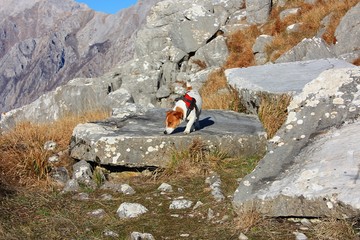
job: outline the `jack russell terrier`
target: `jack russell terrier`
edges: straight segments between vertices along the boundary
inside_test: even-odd
[[[173,110],[167,111],[166,114],[166,128],[163,134],[171,134],[184,120],[188,121],[186,127],[184,131],[185,134],[189,134],[190,132],[194,130],[194,122],[195,124],[195,128],[198,129],[200,128],[199,123],[199,118],[201,111],[202,104],[202,100],[200,95],[198,91],[192,89],[191,85],[187,84],[187,93],[183,96],[177,99]]]

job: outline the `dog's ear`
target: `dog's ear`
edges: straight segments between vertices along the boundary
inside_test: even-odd
[[[183,119],[183,112],[179,111],[176,111],[174,115],[177,119]]]
[[[166,117],[170,115],[169,114],[173,111],[171,110],[170,110],[166,112]]]

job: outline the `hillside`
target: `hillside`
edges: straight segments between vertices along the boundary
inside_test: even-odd
[[[5,1],[2,5],[0,12],[0,112],[5,112],[32,102],[43,94],[54,89],[58,86],[66,84],[70,79],[77,77],[95,77],[103,74],[111,68],[132,58],[134,51],[134,40],[136,32],[144,22],[147,13],[156,0],[141,1],[137,4],[114,15],[108,15],[93,11],[83,4],[79,4],[72,0],[59,1],[49,0],[26,1],[28,0],[12,1]]]

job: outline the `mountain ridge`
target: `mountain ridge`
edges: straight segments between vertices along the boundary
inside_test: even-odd
[[[0,24],[0,112],[4,112],[32,102],[44,93],[50,91],[76,77],[95,77],[101,75],[118,64],[127,61],[132,57],[134,52],[133,39],[136,32],[143,23],[150,7],[158,0],[140,1],[135,5],[112,15],[93,11],[84,4],[77,3],[72,0],[58,2],[52,1],[37,0],[30,3],[26,1],[17,2],[5,1],[0,14],[3,18]]]

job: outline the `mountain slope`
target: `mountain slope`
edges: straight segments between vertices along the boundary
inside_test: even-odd
[[[135,5],[114,15],[109,15],[93,11],[83,4],[76,3],[72,0],[57,1],[53,0],[38,0],[34,1],[22,0],[16,1],[5,0],[0,11],[0,57],[0,111],[3,112],[23,105],[33,101],[45,92],[49,91],[75,77],[90,77],[99,76],[117,64],[129,60],[133,55],[134,47],[133,43],[136,31],[143,23],[150,8],[157,0],[140,1]]]

